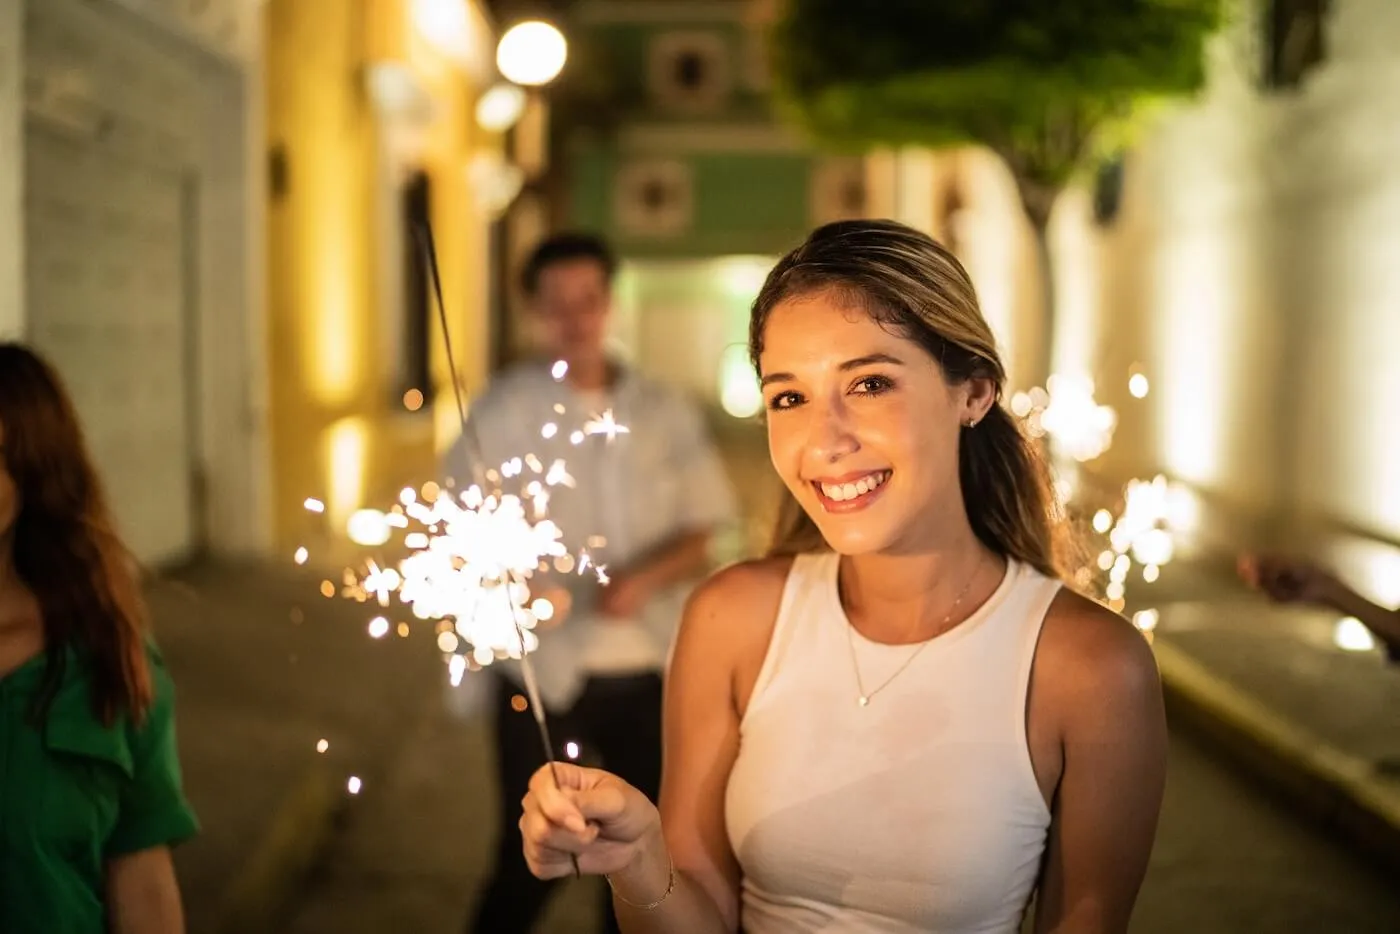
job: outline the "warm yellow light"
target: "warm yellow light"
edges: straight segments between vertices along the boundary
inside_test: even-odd
[[[1151,331],[1146,335],[1155,359],[1148,361],[1157,385],[1153,407],[1159,437],[1157,443],[1165,468],[1178,479],[1207,488],[1218,487],[1227,473],[1226,455],[1234,447],[1228,441],[1231,422],[1239,418],[1240,384],[1253,370],[1240,362],[1251,358],[1244,348],[1247,337],[1245,308],[1249,285],[1242,271],[1252,267],[1250,256],[1242,255],[1243,245],[1222,233],[1213,235],[1203,230],[1199,235],[1178,238],[1164,244],[1153,256],[1152,306],[1147,310]]]
[[[750,418],[761,410],[763,402],[758,380],[748,356],[747,348],[742,345],[733,345],[725,350],[721,357],[719,377],[719,391],[721,403],[726,412],[737,418]]]
[[[520,87],[504,82],[491,87],[478,99],[475,111],[476,121],[481,128],[489,132],[503,132],[511,127],[520,119],[526,105],[526,94]]]
[[[359,504],[363,496],[364,466],[368,431],[364,419],[359,417],[346,417],[332,424],[326,433],[327,488],[329,492],[327,506],[330,521],[337,526],[346,521]]]
[[[774,263],[771,259],[759,256],[729,256],[715,261],[718,274],[728,290],[745,303],[751,303],[761,289]]]
[[[1159,612],[1155,609],[1148,608],[1134,613],[1132,620],[1134,624],[1140,631],[1147,632],[1154,631],[1160,619]]]
[[[1334,643],[1337,647],[1345,651],[1360,652],[1367,652],[1375,650],[1375,640],[1371,632],[1357,619],[1353,617],[1344,617],[1336,624],[1333,637]]]
[[[1148,379],[1144,374],[1136,373],[1130,377],[1128,386],[1130,394],[1135,398],[1141,399],[1147,396],[1150,388]]]
[[[560,73],[567,59],[567,43],[561,32],[551,24],[533,19],[515,25],[502,36],[497,48],[497,65],[502,75],[518,85],[539,86],[549,83]]]
[[[408,411],[413,412],[419,411],[424,403],[423,393],[418,389],[414,388],[405,392],[403,398],[403,404]]]
[[[354,252],[351,240],[355,227],[351,220],[344,188],[331,192],[328,178],[307,181],[315,189],[308,197],[314,202],[306,211],[315,217],[307,223],[316,228],[313,250],[317,253],[312,273],[304,287],[307,291],[305,298],[310,313],[304,317],[301,338],[303,351],[309,358],[308,374],[310,390],[317,401],[329,406],[344,404],[353,396],[358,375],[358,334],[353,305],[352,284],[355,280],[351,257]],[[331,170],[328,177],[345,185],[343,173]]]
[[[392,532],[385,513],[374,509],[361,509],[352,514],[347,523],[347,533],[350,539],[357,544],[368,547],[375,547],[385,544],[390,539]]]

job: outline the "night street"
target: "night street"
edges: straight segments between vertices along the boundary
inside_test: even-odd
[[[1134,934],[1239,934],[1246,931],[1285,934],[1391,934],[1400,928],[1400,891],[1345,849],[1290,817],[1286,808],[1266,798],[1180,731],[1174,735],[1167,797],[1150,870],[1131,929]],[[459,934],[482,873],[492,831],[482,730],[452,719],[435,704],[419,711],[401,759],[379,787],[366,790],[328,852],[321,875],[300,906],[290,934],[377,934],[395,932]],[[585,934],[594,930],[589,912],[597,881],[570,883],[537,931],[559,934]]]
[[[662,684],[677,685],[663,740],[686,755],[671,836],[721,837],[735,853],[750,934],[1011,932],[1052,839],[1061,871],[1044,874],[1045,920],[1059,928],[1131,924],[1131,934],[1400,934],[1400,0],[1198,0],[862,3],[851,0],[0,0],[0,934],[521,934],[535,879],[489,877],[498,837],[497,762],[513,787],[540,764],[533,709],[558,711],[555,745],[577,740],[648,794],[658,782]],[[617,893],[649,913],[641,929],[712,930],[714,907],[658,885],[673,854],[649,845]],[[596,934],[608,883],[590,876],[561,882],[535,934]],[[526,666],[531,695],[495,709],[484,667],[513,657]],[[525,821],[531,858],[566,867],[556,824]],[[718,741],[725,692],[748,703],[737,760]],[[1122,867],[1142,867],[1161,803],[1155,846],[1137,902]],[[619,826],[648,826],[647,799],[626,795]],[[1031,781],[1054,776],[1062,806],[1047,817]]]

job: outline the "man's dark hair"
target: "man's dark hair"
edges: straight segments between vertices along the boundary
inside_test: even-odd
[[[606,281],[610,283],[616,270],[617,260],[608,244],[599,236],[580,232],[564,232],[547,237],[533,250],[523,268],[521,283],[526,295],[534,295],[538,288],[541,275],[548,267],[562,263],[580,260],[591,260],[597,262],[602,269]]]

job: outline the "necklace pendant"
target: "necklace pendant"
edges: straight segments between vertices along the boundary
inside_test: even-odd
[[[860,707],[864,707],[868,706],[869,702],[869,697],[863,695],[858,698],[858,703]]]

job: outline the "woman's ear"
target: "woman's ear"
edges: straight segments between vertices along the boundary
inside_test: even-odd
[[[973,427],[981,421],[996,402],[996,385],[994,380],[988,377],[971,377],[964,385],[966,392],[961,421],[964,426]]]

